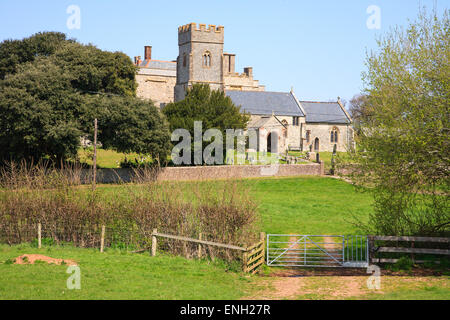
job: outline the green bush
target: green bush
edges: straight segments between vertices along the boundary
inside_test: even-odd
[[[250,192],[237,181],[231,182],[191,183],[187,190],[186,185],[175,182],[159,183],[154,181],[154,168],[141,168],[136,170],[139,175],[139,187],[133,186],[122,188],[112,195],[101,195],[90,188],[84,188],[74,184],[60,168],[41,168],[36,165],[26,166],[14,165],[8,170],[0,171],[0,180],[4,189],[0,194],[0,242],[14,244],[30,242],[36,245],[37,224],[42,223],[42,245],[72,245],[84,247],[99,247],[102,227],[106,225],[105,246],[117,248],[148,248],[151,243],[151,232],[155,227],[160,232],[194,238],[198,238],[200,233],[208,240],[223,243],[245,246],[256,242],[256,206],[249,197]],[[196,254],[197,246],[179,241],[158,239],[158,247],[172,253],[184,255],[190,257]],[[208,248],[215,257],[233,261],[240,253],[227,250]]]
[[[393,270],[404,271],[411,271],[414,264],[411,258],[406,256],[402,256],[395,264],[393,264],[392,268]]]

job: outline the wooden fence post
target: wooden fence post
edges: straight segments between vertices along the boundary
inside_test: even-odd
[[[104,251],[104,245],[105,229],[105,225],[102,225],[101,236],[100,252],[103,253]]]
[[[260,240],[262,243],[262,249],[263,261],[265,261],[265,256],[266,258],[265,252],[266,254],[265,249],[265,244],[266,246],[265,242],[266,236],[265,232],[261,232],[260,235]]]
[[[38,248],[41,248],[41,223],[38,223]]]
[[[248,252],[246,251],[244,251],[243,256],[243,272],[245,273],[247,272],[248,256]]]
[[[199,242],[198,246],[198,250],[197,255],[198,259],[201,259],[202,253],[202,246]],[[199,236],[199,240],[202,240],[202,233],[200,233]]]
[[[157,228],[153,229],[152,236],[152,247],[151,254],[152,256],[156,256],[157,244],[157,236],[156,238],[157,233],[157,229],[155,229]]]

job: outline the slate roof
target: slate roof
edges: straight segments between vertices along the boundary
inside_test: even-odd
[[[268,127],[275,126],[284,126],[282,122],[275,116],[263,116],[260,118],[258,118],[250,121],[247,126],[249,128],[258,128],[265,127],[270,126]],[[272,123],[272,124],[269,123],[273,122]]]
[[[352,122],[342,109],[338,102],[318,102],[304,101],[300,101],[301,105],[305,111],[306,115],[306,122],[313,123],[331,123],[348,124]]]
[[[176,71],[176,62],[167,61],[153,60],[143,60],[139,66],[140,67],[155,69],[170,70],[172,70]]]
[[[230,97],[234,104],[241,107],[241,111],[245,111],[251,114],[258,115],[273,115],[271,114],[282,116],[304,116],[294,97],[291,93],[279,92],[255,91],[226,91],[226,95]]]
[[[253,121],[250,121],[247,126],[249,127],[247,128],[259,128],[263,126],[271,120],[271,118],[269,117],[264,117],[257,119]]]

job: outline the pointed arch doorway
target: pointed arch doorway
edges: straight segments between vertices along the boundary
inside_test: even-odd
[[[314,151],[316,152],[320,151],[319,150],[320,145],[319,138],[315,138],[314,143]]]
[[[270,132],[268,136],[267,137],[267,152],[274,153],[278,153],[278,136],[277,132]]]

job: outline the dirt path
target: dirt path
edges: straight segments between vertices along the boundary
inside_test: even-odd
[[[290,300],[302,298],[307,299],[335,299],[359,296],[369,293],[369,291],[365,286],[367,277],[349,276],[344,277],[272,277],[262,280],[258,285],[258,289],[256,293],[250,296],[244,298],[244,300],[282,300],[286,299]]]
[[[334,299],[363,298],[370,294],[381,295],[402,290],[411,290],[436,287],[446,288],[450,288],[450,279],[442,275],[431,270],[420,269],[416,270],[410,275],[405,275],[404,273],[384,270],[382,272],[381,285],[381,289],[377,290],[368,289],[367,285],[367,281],[370,275],[366,273],[366,269],[356,268],[344,268],[315,269],[301,268],[286,268],[286,269],[275,271],[267,276],[261,276],[254,279],[254,285],[255,291],[250,295],[242,299],[246,300],[281,300],[285,299],[289,300],[298,299]]]

